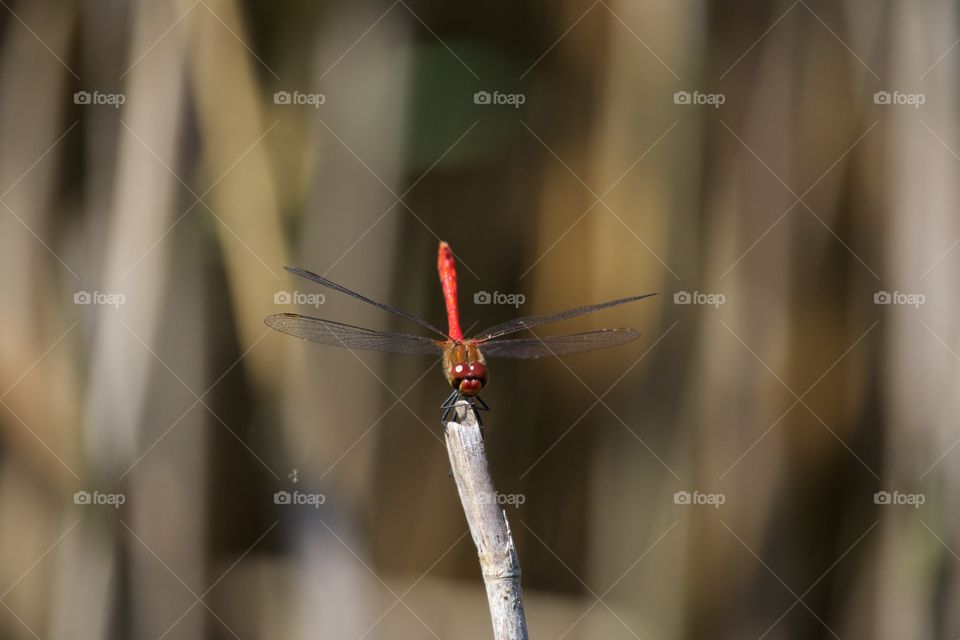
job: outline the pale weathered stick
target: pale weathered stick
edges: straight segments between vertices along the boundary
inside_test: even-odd
[[[465,401],[459,401],[455,408],[457,420],[446,423],[445,435],[452,471],[472,536],[477,548],[490,608],[495,640],[524,640],[528,639],[520,582],[520,567],[506,515],[500,506],[490,474],[480,428],[473,411]]]

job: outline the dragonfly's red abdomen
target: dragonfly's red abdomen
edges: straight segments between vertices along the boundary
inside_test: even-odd
[[[448,320],[449,336],[455,340],[462,340],[463,336],[460,324],[457,297],[457,281],[454,258],[449,246],[446,242],[441,241],[439,245],[438,258],[438,271],[443,291]]]

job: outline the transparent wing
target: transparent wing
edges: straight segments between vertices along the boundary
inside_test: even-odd
[[[424,320],[418,317],[392,306],[377,302],[347,288],[333,282],[324,277],[301,268],[288,266],[284,269],[294,274],[317,283],[334,290],[351,296],[357,299],[411,321],[428,330],[446,339],[448,336],[443,332]]]
[[[580,333],[534,338],[491,340],[478,345],[484,356],[492,358],[536,358],[563,355],[612,347],[634,340],[640,336],[640,331],[627,328],[613,328]]]
[[[286,313],[268,316],[264,322],[272,328],[290,335],[313,342],[352,349],[404,354],[415,354],[442,355],[442,344],[432,339],[407,334],[372,330],[327,320],[293,314]]]
[[[624,304],[657,295],[659,293],[649,293],[576,308],[554,313],[516,319],[496,325],[484,331],[472,339],[481,343],[511,333],[545,324],[578,316],[607,308]]]

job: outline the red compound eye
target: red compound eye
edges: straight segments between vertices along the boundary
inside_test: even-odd
[[[484,382],[486,381],[487,375],[487,370],[485,364],[478,362],[473,362],[468,365],[469,372],[468,376],[477,378]]]

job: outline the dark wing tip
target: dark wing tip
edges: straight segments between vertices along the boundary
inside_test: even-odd
[[[303,317],[298,314],[283,312],[285,313],[273,314],[264,318],[264,323],[271,328],[277,328],[281,324],[283,320]]]

